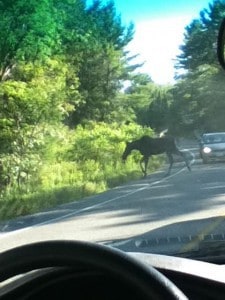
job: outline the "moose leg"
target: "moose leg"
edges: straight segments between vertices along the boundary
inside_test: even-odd
[[[140,164],[140,166],[144,176],[145,179],[147,175],[147,169],[149,158],[150,157],[145,157],[145,156],[141,159]],[[144,163],[144,168],[143,166]]]
[[[191,166],[190,168],[189,162],[187,158],[185,153],[179,150],[178,149],[177,154],[180,155],[182,157],[185,163],[187,168],[188,168],[189,171],[191,171]]]
[[[166,176],[169,176],[170,175],[173,163],[174,162],[173,157],[171,153],[166,153],[169,160],[169,168],[167,173]]]

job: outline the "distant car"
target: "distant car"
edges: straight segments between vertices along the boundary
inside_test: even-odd
[[[206,133],[202,135],[200,142],[200,156],[202,159],[204,164],[205,163],[209,163],[209,162],[214,160],[219,161],[225,160],[225,132],[216,132],[212,133]]]

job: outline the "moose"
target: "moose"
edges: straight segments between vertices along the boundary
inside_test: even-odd
[[[152,155],[156,155],[164,153],[166,153],[167,156],[169,160],[169,167],[168,171],[166,175],[167,177],[170,173],[173,165],[174,160],[173,158],[173,154],[178,155],[182,157],[189,171],[191,171],[191,169],[188,161],[184,152],[181,151],[177,148],[174,137],[168,136],[166,136],[158,138],[153,138],[149,136],[145,135],[138,139],[131,142],[127,142],[126,147],[124,151],[122,156],[122,160],[125,162],[128,156],[132,151],[133,150],[138,150],[142,155],[142,157],[140,161],[140,166],[145,179],[146,175],[147,177],[147,168],[149,160],[149,159]]]

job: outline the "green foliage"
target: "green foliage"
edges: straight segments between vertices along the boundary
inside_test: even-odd
[[[0,22],[0,30],[1,34],[0,41],[0,81],[8,79],[14,66],[21,60],[26,61],[43,60],[53,54],[57,47],[58,40],[57,38],[56,25],[54,15],[52,12],[52,1],[40,0],[24,1],[26,0],[17,0],[13,1],[3,0],[0,4],[0,13],[1,17]]]
[[[38,63],[21,63],[17,65],[13,71],[13,79],[0,83],[0,125],[1,129],[0,136],[0,153],[16,153],[22,156],[27,151],[28,147],[26,140],[25,142],[26,135],[29,131],[29,138],[31,143],[35,135],[35,132],[39,131],[38,126],[47,122],[49,124],[55,124],[63,120],[74,107],[67,102],[68,97],[73,97],[73,104],[79,102],[79,94],[75,96],[73,91],[68,91],[66,82],[69,71],[69,67],[61,61],[52,59],[47,61],[45,65]],[[21,147],[20,151],[16,150],[13,145],[17,145]],[[74,80],[74,85],[79,83]]]
[[[164,130],[169,128],[170,120],[171,119],[170,110],[171,103],[173,102],[172,87],[170,86],[157,86],[151,96],[152,100],[150,104],[146,113],[145,121],[147,125],[148,125],[156,131],[156,132],[160,132]]]
[[[171,131],[177,134],[192,132],[197,131],[201,132],[208,131],[224,131],[225,129],[223,112],[225,108],[224,98],[225,94],[224,84],[224,75],[218,67],[207,65],[203,65],[194,72],[190,73],[182,80],[177,83],[173,91],[174,101],[171,107],[171,114],[173,118],[170,123]]]
[[[82,121],[86,120],[109,121],[109,116],[111,112],[116,111],[117,107],[115,100],[116,94],[121,86],[120,80],[124,71],[124,68],[121,62],[121,51],[115,50],[112,46],[104,47],[100,46],[95,48],[85,55],[89,58],[85,59],[85,64],[82,64],[79,71],[80,85],[79,90],[84,100],[83,104],[76,109],[72,115],[70,123],[78,124]]]
[[[16,80],[14,69],[23,63],[28,64],[39,64],[38,68],[47,66],[50,60],[55,60],[61,66],[62,74],[57,71],[56,76],[49,75],[45,80],[52,81],[59,80],[58,90],[54,89],[56,93],[60,91],[59,95],[64,98],[61,91],[66,93],[68,104],[73,106],[73,111],[66,119],[67,124],[74,126],[84,120],[93,120],[108,121],[107,113],[116,111],[117,107],[114,103],[116,93],[121,87],[120,80],[128,77],[129,70],[127,69],[128,61],[124,48],[131,40],[133,36],[133,25],[123,26],[120,17],[116,13],[113,1],[106,4],[96,0],[93,5],[87,8],[82,0],[64,1],[60,0],[40,1],[32,0],[28,2],[21,0],[15,1],[1,1],[0,10],[1,15],[0,28],[2,34],[0,40],[0,81],[5,81],[9,79]],[[43,93],[49,88],[39,81],[40,89],[34,92],[38,94],[42,93],[41,98],[45,99]],[[68,71],[66,77],[66,89],[62,85],[62,78],[65,74],[65,67]],[[82,101],[76,101],[79,96]],[[17,87],[22,91],[23,87]]]
[[[102,121],[107,122],[112,120],[111,116],[116,112],[119,106],[116,95],[121,87],[121,80],[129,78],[129,70],[127,67],[130,62],[128,55],[123,48],[133,39],[133,25],[131,24],[127,27],[123,26],[120,16],[117,15],[113,1],[104,4],[100,1],[95,1],[86,11],[85,19],[89,27],[84,29],[82,42],[77,50],[79,54],[79,68],[78,73],[80,81],[79,91],[83,98],[83,102],[70,116],[68,123],[72,126],[88,120]]]
[[[68,155],[68,159],[74,161],[78,161],[84,162],[87,160],[91,160],[100,163],[100,167],[104,168],[106,165],[111,164],[116,166],[125,146],[125,142],[128,141],[139,138],[144,134],[148,134],[152,135],[153,133],[150,128],[144,128],[133,123],[131,123],[128,125],[118,125],[118,123],[114,123],[106,125],[105,123],[96,123],[90,122],[84,126],[78,126],[75,132],[74,143],[71,148]]]
[[[178,59],[177,68],[183,68],[189,70],[195,70],[200,66],[204,64],[214,64],[218,65],[216,54],[216,47],[218,31],[220,25],[222,20],[225,16],[225,4],[224,0],[216,0],[208,4],[208,9],[203,9],[200,13],[199,19],[195,19],[186,27],[186,31],[184,40],[184,44],[180,48],[182,53],[176,58]]]
[[[138,124],[152,128],[157,132],[168,128],[170,115],[169,108],[173,100],[172,92],[172,87],[168,86],[161,86],[156,84],[152,82],[151,78],[146,74],[137,74],[132,77],[131,85],[125,90],[125,93],[120,95],[120,99],[121,105],[125,113],[124,118],[125,121],[130,121],[135,120]]]
[[[117,15],[114,2],[109,0],[107,4],[103,4],[101,0],[94,0],[93,3],[87,10],[88,15],[92,25],[91,27],[93,31],[95,39],[104,45],[114,45],[116,50],[121,50],[132,40],[134,31],[134,27],[132,23],[126,28],[122,23],[120,15]]]
[[[64,126],[52,126],[46,125],[42,130],[42,143],[39,135],[35,133],[36,141],[39,137],[39,144],[35,147],[35,151],[27,151],[22,160],[14,155],[2,156],[4,168],[8,167],[8,171],[11,177],[15,176],[16,180],[3,190],[0,199],[1,206],[0,213],[0,218],[8,218],[13,216],[35,212],[47,208],[101,192],[130,180],[140,178],[141,174],[139,164],[140,154],[135,151],[124,166],[121,157],[125,147],[125,142],[138,138],[144,134],[153,135],[153,131],[135,124],[123,125],[90,122],[84,126],[79,126],[74,130],[70,130]],[[151,160],[150,170],[156,170],[162,163],[161,158],[157,157]],[[20,185],[17,184],[18,172],[20,170]],[[15,175],[11,170],[15,170]],[[22,171],[26,168],[27,172]],[[22,178],[28,175],[28,178]]]
[[[173,97],[173,101],[170,107],[170,120],[169,124],[170,132],[176,135],[191,135],[195,132],[201,133],[207,131],[224,131],[225,129],[223,112],[225,108],[224,101],[225,94],[224,85],[224,75],[220,68],[217,61],[216,50],[217,37],[220,24],[225,15],[225,1],[216,0],[209,4],[208,8],[201,11],[198,19],[193,20],[186,28],[184,43],[181,47],[181,53],[178,57],[178,68],[186,69],[186,71],[180,78],[172,90]]]

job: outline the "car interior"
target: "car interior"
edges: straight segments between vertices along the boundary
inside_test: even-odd
[[[8,300],[19,299],[94,299],[195,299],[225,299],[225,248],[224,255],[218,260],[214,254],[204,262],[201,258],[194,259],[165,255],[140,252],[126,252],[106,245],[76,240],[62,240],[58,239],[32,243],[16,247],[0,253],[0,299]],[[225,19],[221,22],[217,43],[217,54],[219,63],[224,70],[224,81],[225,79],[225,59],[224,55],[225,35]]]

